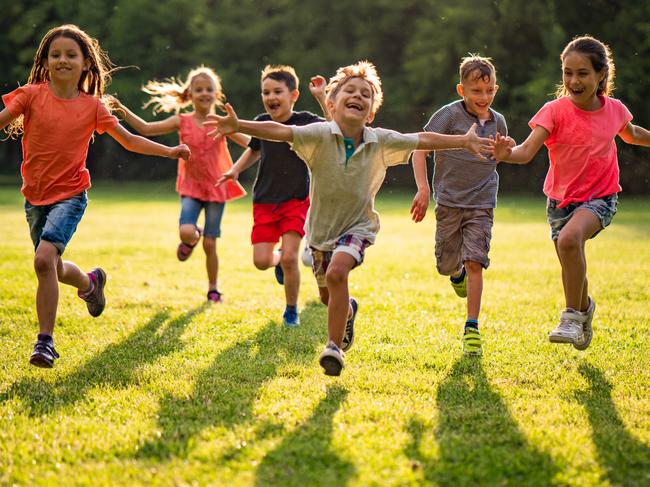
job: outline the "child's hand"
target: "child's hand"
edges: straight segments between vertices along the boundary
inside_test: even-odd
[[[214,130],[210,131],[208,135],[216,138],[219,134],[224,135],[228,135],[239,131],[239,121],[237,115],[231,105],[228,103],[225,105],[226,115],[222,116],[214,114],[207,115],[207,121],[203,123],[205,126],[214,127]]]
[[[221,177],[220,177],[215,185],[215,186],[219,186],[224,183],[228,180],[232,180],[235,181],[238,179],[239,173],[232,168],[230,170],[225,173],[223,173]]]
[[[476,133],[477,124],[475,122],[465,135],[467,139],[466,144],[466,149],[473,153],[482,159],[487,159],[486,156],[494,154],[493,153],[495,141],[490,138],[485,138],[479,137]]]
[[[310,79],[309,88],[312,95],[317,99],[324,99],[325,95],[326,81],[324,77],[320,75],[316,75]]]
[[[494,159],[498,162],[506,159],[511,155],[512,149],[516,144],[514,140],[509,137],[505,137],[498,133],[494,144],[493,155]]]
[[[174,159],[181,158],[187,161],[190,158],[191,152],[189,148],[186,144],[182,144],[171,148],[170,153],[168,157]]]
[[[413,200],[410,212],[413,221],[417,223],[423,220],[426,214],[428,208],[430,195],[428,188],[424,188],[418,190]]]

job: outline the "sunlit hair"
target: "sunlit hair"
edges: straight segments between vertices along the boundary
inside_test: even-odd
[[[331,77],[326,88],[327,100],[333,100],[344,85],[352,78],[360,78],[368,82],[372,88],[373,96],[373,100],[370,112],[372,116],[378,111],[383,102],[383,93],[381,84],[381,80],[377,72],[375,65],[369,61],[365,60],[352,65],[338,68],[335,75]]]
[[[573,39],[564,49],[560,57],[562,62],[569,53],[576,52],[585,56],[590,60],[593,68],[597,73],[605,73],[604,77],[600,82],[597,89],[597,95],[610,96],[614,90],[615,68],[610,48],[602,42],[590,36],[584,35]],[[570,95],[563,82],[557,88],[555,95],[558,98]]]
[[[106,52],[101,49],[98,41],[90,36],[76,25],[66,24],[49,30],[42,39],[34,57],[33,64],[28,80],[28,84],[44,83],[50,81],[50,73],[47,67],[47,61],[51,44],[56,38],[63,37],[71,39],[78,44],[84,59],[89,65],[88,71],[82,71],[77,87],[80,91],[90,95],[99,97],[109,109],[114,108],[115,104],[110,99],[104,98],[104,92],[111,80],[111,74],[116,69]],[[23,130],[23,118],[21,115],[4,129],[10,137],[20,135]]]
[[[491,58],[480,56],[476,54],[469,53],[469,55],[462,58],[459,68],[460,81],[462,82],[467,80],[474,81],[482,80],[489,83],[493,76],[496,80],[496,69],[493,64]]]
[[[224,104],[225,96],[222,90],[221,81],[220,77],[210,68],[202,65],[190,71],[185,81],[173,77],[161,82],[157,81],[150,81],[143,87],[143,91],[152,97],[143,107],[153,106],[153,113],[168,112],[173,112],[178,113],[182,109],[192,105],[191,94],[192,84],[198,77],[204,77],[210,80],[214,86],[216,103],[217,108],[223,108]]]
[[[268,65],[261,71],[261,82],[269,78],[276,81],[285,83],[289,90],[289,91],[293,91],[299,88],[299,79],[293,67],[286,65]]]

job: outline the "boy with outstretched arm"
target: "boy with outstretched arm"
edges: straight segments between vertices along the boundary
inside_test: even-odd
[[[328,342],[318,361],[327,375],[339,375],[344,365],[344,352],[350,348],[354,339],[354,321],[357,309],[357,302],[349,296],[348,279],[350,271],[363,262],[365,249],[374,242],[379,226],[379,216],[374,207],[374,199],[384,179],[387,167],[407,162],[411,151],[453,148],[466,148],[476,154],[490,152],[494,141],[476,136],[474,126],[464,135],[442,135],[434,133],[403,134],[392,130],[369,127],[383,99],[381,82],[373,64],[365,61],[338,69],[326,88],[326,103],[332,121],[292,127],[272,122],[239,121],[231,105],[226,105],[227,116],[214,116],[205,124],[217,127],[214,133],[228,134],[239,131],[255,137],[289,142],[310,169],[312,177],[310,190],[311,206],[306,225],[307,236],[312,249],[313,269],[318,284],[322,302],[328,306]]]

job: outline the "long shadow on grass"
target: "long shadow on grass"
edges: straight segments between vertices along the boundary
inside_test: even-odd
[[[160,459],[187,456],[197,436],[206,428],[216,426],[231,428],[237,425],[255,422],[253,407],[261,387],[276,376],[280,367],[293,363],[302,364],[313,361],[316,344],[323,341],[322,321],[313,316],[323,311],[323,307],[314,302],[308,303],[301,314],[302,325],[294,329],[288,329],[272,320],[254,336],[245,338],[220,353],[209,367],[198,374],[194,390],[189,397],[180,397],[169,394],[162,399],[158,415],[160,436],[144,443],[138,452],[137,457]]]
[[[589,389],[576,393],[578,400],[585,406],[592,428],[594,442],[610,482],[614,485],[631,486],[650,485],[650,448],[632,436],[625,426],[616,409],[611,396],[612,386],[600,370],[592,365],[582,363],[579,368],[581,373],[589,383]]]
[[[425,424],[416,417],[412,418],[407,427],[412,439],[406,450],[406,454],[414,463],[414,468],[422,468],[426,481],[443,486],[476,485],[507,485],[546,486],[551,485],[558,468],[547,454],[530,445],[511,416],[502,398],[491,387],[483,369],[481,359],[464,356],[454,364],[449,374],[438,388],[437,401],[439,412],[438,426],[434,433],[439,447],[439,458],[432,458],[423,453],[423,438],[427,433]]]
[[[183,344],[179,337],[195,315],[203,311],[206,305],[201,305],[172,319],[160,334],[160,330],[171,316],[167,310],[157,312],[147,323],[121,342],[112,344],[60,381],[54,382],[46,382],[40,379],[30,378],[14,384],[6,391],[0,394],[0,402],[16,397],[20,398],[27,404],[31,416],[49,413],[83,399],[88,390],[100,385],[125,386],[133,382],[133,376],[136,369],[148,363],[152,363],[160,357],[181,349]]]
[[[319,404],[309,419],[292,433],[286,436],[279,445],[265,456],[256,473],[256,485],[265,487],[271,485],[292,486],[301,487],[305,486],[344,485],[355,472],[354,466],[332,450],[331,442],[333,430],[333,418],[348,394],[341,386],[335,385],[328,388],[327,395]]]

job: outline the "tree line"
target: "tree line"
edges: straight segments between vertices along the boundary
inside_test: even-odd
[[[125,68],[115,73],[109,91],[146,119],[154,119],[153,113],[141,108],[147,97],[140,89],[147,80],[183,76],[193,67],[203,64],[213,67],[221,77],[225,94],[241,117],[250,118],[263,111],[259,94],[259,73],[266,64],[293,64],[301,78],[302,95],[295,108],[319,111],[306,86],[311,75],[331,76],[338,67],[365,58],[375,63],[382,78],[386,98],[373,125],[405,131],[418,131],[437,108],[457,98],[458,65],[461,58],[471,52],[493,58],[500,87],[492,107],[505,115],[511,135],[519,142],[529,133],[527,121],[552,95],[561,78],[559,54],[568,41],[576,35],[591,34],[611,46],[617,70],[615,96],[626,104],[640,125],[650,127],[650,105],[647,101],[650,70],[650,3],[633,0],[399,0],[267,0],[87,0],[79,3],[66,0],[1,0],[0,85],[3,94],[26,82],[38,43],[48,28],[64,23],[74,23],[98,39],[115,64]],[[99,136],[91,146],[88,164],[95,179],[139,180],[172,178],[176,171],[175,162],[128,154],[107,137]],[[546,150],[541,150],[535,161],[524,167],[500,166],[501,192],[539,192],[547,166]],[[630,193],[647,193],[650,170],[648,150],[619,144],[622,186]],[[18,175],[21,158],[19,141],[4,142],[0,147],[0,173]],[[387,184],[413,186],[410,167],[389,170]],[[171,144],[175,139],[174,134],[158,139]],[[233,146],[233,157],[240,151]]]

